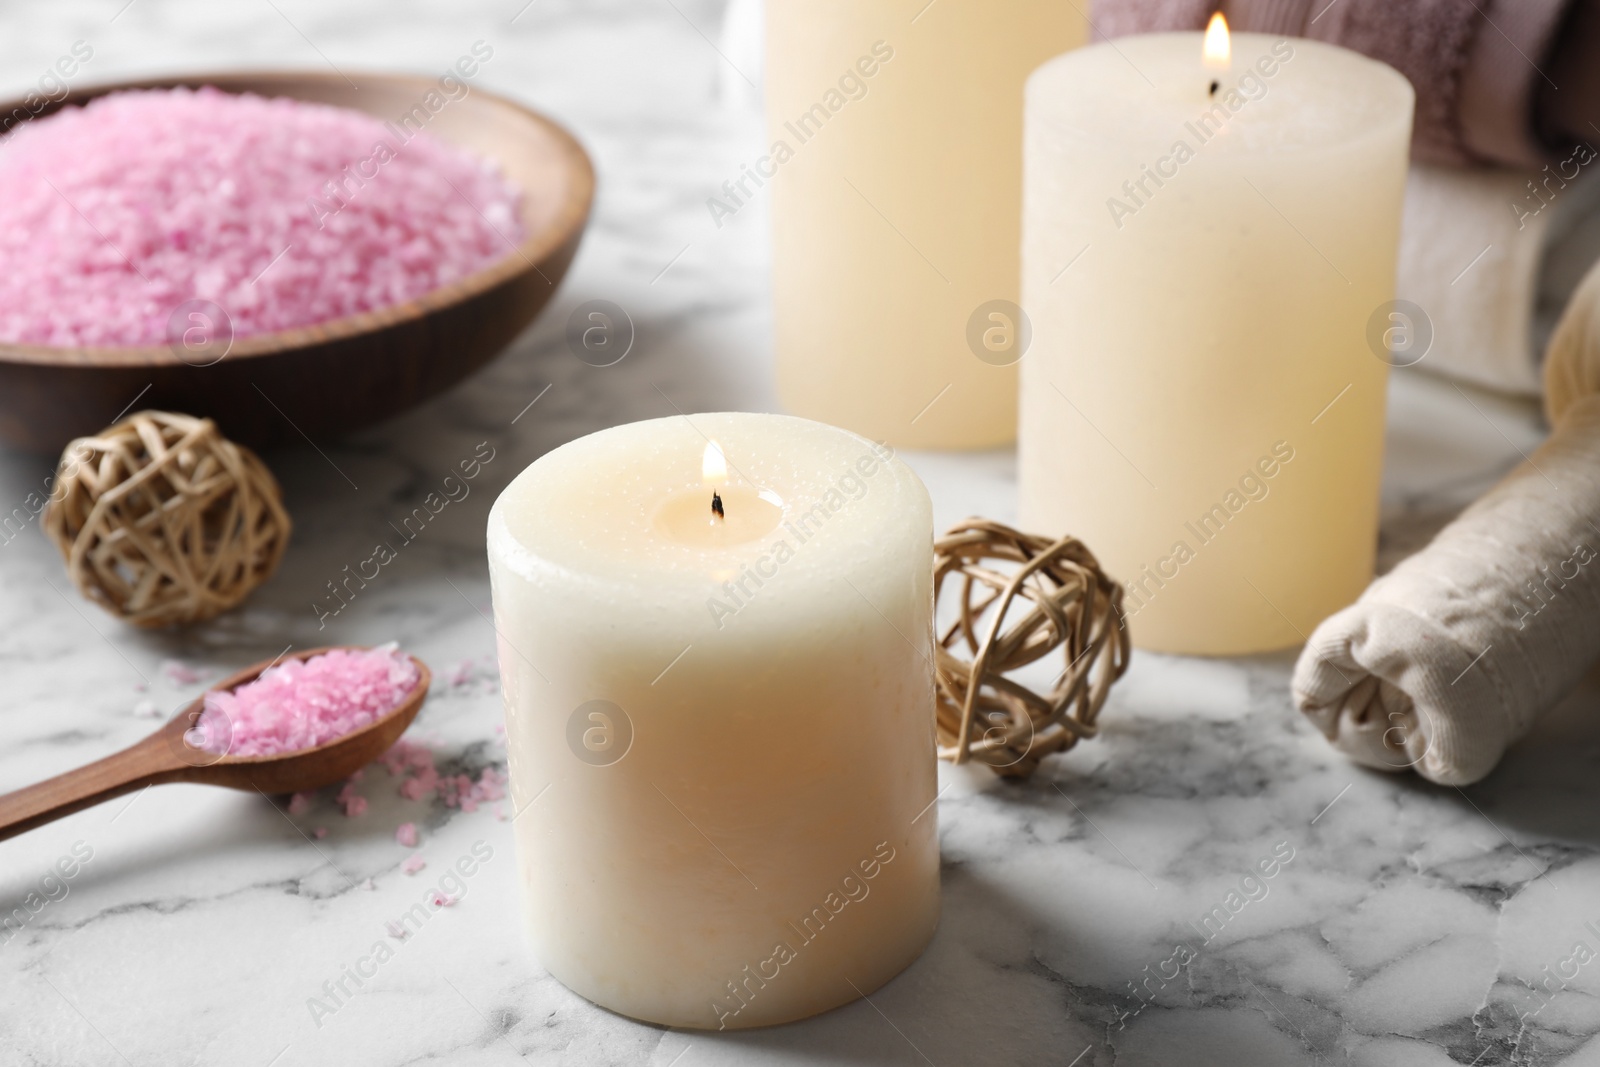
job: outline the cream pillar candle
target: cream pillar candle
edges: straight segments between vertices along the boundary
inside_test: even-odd
[[[871,992],[917,958],[938,917],[931,610],[932,522],[928,495],[917,477],[885,448],[844,431],[786,415],[706,414],[636,423],[596,433],[549,452],[517,477],[493,506],[488,536],[520,869],[533,945],[548,970],[576,992],[614,1011],[664,1025],[715,1029],[770,1024],[808,1016]]]
[[[1016,373],[1005,321],[989,319],[982,305],[1017,301],[1022,89],[1028,72],[1049,57],[1084,42],[1083,3],[1036,0],[767,0],[766,98],[771,150],[764,168],[772,183],[775,346],[779,395],[790,411],[908,447],[988,447],[1012,441],[1016,426]],[[975,348],[967,336],[975,316],[981,328],[1000,343]]]
[[[1235,35],[1231,58],[1204,61],[1199,33],[1123,38],[1055,59],[1033,74],[1027,90],[1023,290],[1035,337],[1021,368],[1020,517],[1026,529],[1080,535],[1128,590],[1126,610],[1134,644],[1171,653],[1236,654],[1297,644],[1325,617],[1355,599],[1371,578],[1375,552],[1387,365],[1381,355],[1391,299],[1414,93],[1403,77],[1388,67],[1332,45],[1254,35]]]

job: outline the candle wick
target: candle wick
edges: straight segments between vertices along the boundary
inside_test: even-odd
[[[1209,95],[1213,97],[1216,95],[1220,87],[1220,81],[1216,80],[1212,80],[1209,89]]]
[[[711,510],[717,518],[725,520],[725,514],[722,499],[718,493],[714,490],[711,505]]]

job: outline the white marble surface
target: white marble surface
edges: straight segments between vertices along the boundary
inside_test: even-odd
[[[760,1032],[699,1034],[643,1026],[588,1005],[547,976],[521,943],[509,828],[488,809],[469,814],[397,797],[381,769],[362,784],[371,812],[346,820],[326,797],[295,818],[259,797],[179,785],[156,788],[0,844],[0,912],[47,888],[54,897],[0,948],[0,1064],[651,1064],[1062,1064],[1600,1064],[1600,962],[1590,963],[1543,1008],[1528,986],[1582,943],[1600,949],[1600,735],[1590,721],[1600,690],[1574,697],[1483,784],[1462,792],[1353,769],[1293,713],[1287,695],[1290,655],[1209,662],[1139,654],[1103,716],[1106,732],[1019,787],[943,768],[944,918],[927,955],[874,997],[804,1023]],[[517,470],[550,447],[603,425],[685,409],[770,408],[763,206],[716,230],[703,201],[761,142],[749,104],[720,98],[716,0],[393,0],[55,1],[6,9],[1,88],[22,90],[77,38],[95,47],[84,81],[181,68],[277,65],[441,69],[480,37],[497,49],[481,81],[565,118],[592,151],[603,179],[593,226],[563,293],[509,355],[452,393],[390,425],[341,442],[271,456],[299,526],[284,570],[239,613],[184,635],[132,633],[80,600],[36,529],[0,545],[0,657],[7,683],[0,723],[0,789],[61,771],[134,741],[165,714],[197,690],[171,682],[160,665],[174,657],[218,675],[293,646],[398,639],[445,675],[417,725],[449,762],[471,770],[502,761],[481,531],[491,497]],[[1396,382],[1385,542],[1390,557],[1411,547],[1539,437],[1531,411],[1411,375]],[[320,633],[312,601],[480,441],[497,455],[473,488]],[[317,1024],[307,1002],[386,935],[385,926],[479,840],[493,850],[458,903],[408,940],[351,1001]],[[941,524],[974,513],[1009,518],[1015,498],[1010,455],[910,456],[929,482]],[[569,308],[590,297],[621,303],[640,327],[635,352],[614,368],[589,368],[564,350],[560,326]],[[1206,944],[1194,928],[1279,842],[1294,858]],[[19,501],[48,471],[40,460],[0,453],[0,496]],[[392,830],[405,818],[423,826],[426,871],[406,876]],[[1181,942],[1198,954],[1145,1005],[1130,985],[1163,968]],[[42,882],[75,845],[93,855],[66,883]]]

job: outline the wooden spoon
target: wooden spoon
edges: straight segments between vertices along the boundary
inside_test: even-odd
[[[431,682],[431,673],[421,661],[411,657],[420,675],[415,687],[393,711],[375,722],[316,747],[290,753],[252,757],[220,755],[191,745],[186,736],[203,711],[203,694],[152,735],[126,749],[88,765],[0,797],[0,841],[69,814],[150,785],[174,782],[201,783],[272,794],[309,791],[339,781],[379,757],[402,735],[422,706]],[[255,679],[277,660],[256,664],[219,683],[213,690],[229,691]],[[303,660],[334,649],[321,648],[295,653],[290,658]]]

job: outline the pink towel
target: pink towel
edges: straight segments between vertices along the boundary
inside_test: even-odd
[[[1453,164],[1484,162],[1537,166],[1563,156],[1574,140],[1599,138],[1585,118],[1600,113],[1600,86],[1591,74],[1600,64],[1600,0],[1220,0],[1095,0],[1093,20],[1097,36],[1114,37],[1132,33],[1203,28],[1212,11],[1221,9],[1234,29],[1311,38],[1348,47],[1392,65],[1411,81],[1418,97],[1412,152],[1417,160]]]

